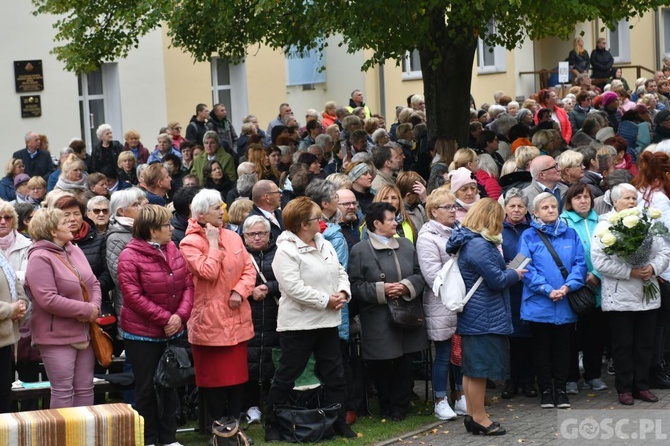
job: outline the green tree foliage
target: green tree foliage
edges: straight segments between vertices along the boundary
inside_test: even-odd
[[[406,52],[417,48],[421,56],[430,136],[458,139],[463,144],[467,139],[468,108],[471,72],[478,38],[511,49],[520,44],[525,37],[535,40],[550,36],[570,38],[577,22],[601,19],[603,23],[615,23],[624,18],[642,14],[663,4],[665,0],[402,0],[69,0],[32,0],[36,8],[35,14],[56,14],[58,18],[55,24],[57,45],[52,52],[73,72],[88,71],[105,62],[125,57],[130,49],[137,47],[140,38],[162,24],[166,25],[174,46],[192,54],[197,61],[207,61],[215,54],[237,63],[261,44],[280,50],[287,48],[311,49],[326,39],[317,39],[338,34],[351,53],[364,49],[371,50],[372,55],[365,61],[362,70],[390,60],[401,61]],[[488,33],[487,25],[492,21],[496,24],[494,33]]]

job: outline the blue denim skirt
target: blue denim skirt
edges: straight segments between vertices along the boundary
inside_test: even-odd
[[[487,378],[498,381],[510,379],[510,351],[508,337],[504,335],[490,334],[484,334],[482,335],[461,335],[462,341],[462,372],[464,376],[476,378]]]

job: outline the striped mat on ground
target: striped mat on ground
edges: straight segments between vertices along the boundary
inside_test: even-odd
[[[79,407],[0,414],[0,445],[5,446],[144,446],[144,420],[130,405],[118,403]]]

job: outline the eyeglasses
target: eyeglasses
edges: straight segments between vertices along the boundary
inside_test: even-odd
[[[307,222],[310,222],[315,220],[319,220],[322,218],[319,216],[315,217],[314,217],[307,219]]]
[[[282,192],[278,190],[277,191],[273,191],[266,193],[266,195],[275,194],[281,194]]]
[[[4,216],[0,216],[0,220],[11,221],[13,218],[14,217],[10,215],[6,215]]]
[[[252,232],[244,233],[244,235],[252,239],[265,237],[269,232],[265,231],[261,231],[257,232]]]
[[[559,167],[558,163],[555,163],[555,164],[547,168],[541,170],[540,172],[543,172],[551,170],[558,170],[559,168]]]
[[[168,222],[168,223],[160,225],[161,228],[166,227],[170,227],[172,226],[171,223]]]
[[[141,206],[139,202],[134,202],[128,206],[129,208],[132,207],[139,207]]]
[[[456,209],[456,207],[455,205],[447,204],[448,205],[438,206],[437,207],[437,208],[447,210],[445,211],[449,211],[448,212]]]
[[[339,203],[338,202],[339,206],[348,207],[356,207],[358,206],[358,202],[357,201],[354,201],[350,202],[343,202]]]
[[[95,209],[91,209],[91,212],[97,215],[98,214],[105,214],[105,215],[109,213],[109,209],[97,209],[93,208]]]

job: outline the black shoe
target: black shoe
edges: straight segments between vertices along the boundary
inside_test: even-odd
[[[565,391],[561,390],[557,390],[556,392],[555,399],[555,403],[557,408],[562,409],[566,409],[571,407],[570,402]]]
[[[506,430],[497,423],[493,422],[487,427],[481,425],[472,420],[471,422],[472,434],[475,435],[498,436],[506,434]]]
[[[538,392],[533,384],[527,384],[522,387],[522,391],[525,396],[529,398],[534,398],[538,396]]]
[[[551,390],[544,390],[541,396],[541,400],[540,404],[541,408],[553,408],[555,407],[555,403],[554,396]]]
[[[342,437],[347,438],[356,438],[358,434],[354,431],[345,422],[343,423],[336,423],[334,426],[334,430],[336,434]],[[267,432],[266,435],[267,437]]]
[[[467,433],[472,433],[472,428],[473,418],[469,415],[465,415],[464,418],[464,425],[466,429]]]
[[[280,433],[278,427],[274,425],[268,423],[265,427],[265,442],[280,441],[281,439]]]
[[[505,387],[502,392],[501,397],[504,399],[510,399],[517,395],[517,393],[518,387],[511,381],[507,381]]]
[[[487,382],[486,388],[489,389],[496,389],[496,383],[493,381],[487,378],[486,384]]]
[[[657,389],[670,389],[670,376],[667,375],[662,366],[654,366],[651,370],[649,380],[650,388]]]

